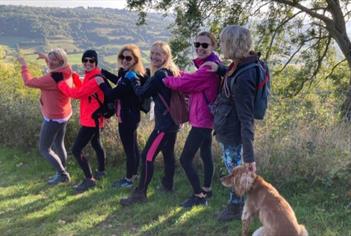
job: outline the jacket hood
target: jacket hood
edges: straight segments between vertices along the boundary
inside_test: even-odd
[[[220,63],[220,60],[216,53],[212,52],[208,57],[203,59],[197,58],[193,60],[194,65],[198,68],[204,63],[208,61],[214,62],[216,63]]]

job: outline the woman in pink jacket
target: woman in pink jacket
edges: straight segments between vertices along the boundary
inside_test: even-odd
[[[49,73],[41,77],[34,78],[29,71],[26,62],[23,57],[18,56],[18,60],[22,67],[22,76],[24,83],[28,87],[41,89],[40,103],[41,111],[44,119],[40,131],[39,149],[41,154],[45,157],[56,170],[56,175],[50,178],[48,182],[49,185],[55,185],[62,182],[70,182],[70,177],[66,169],[67,158],[67,154],[64,143],[64,139],[67,123],[72,114],[71,99],[69,98],[59,91],[55,82],[51,76],[51,72],[61,72],[63,75],[65,80],[68,84],[72,84],[72,70],[70,66],[67,62],[67,55],[63,49],[58,48],[49,52],[48,55],[42,53],[38,53],[38,59],[45,59],[49,69]]]
[[[193,73],[182,73],[180,78],[174,77],[166,77],[163,81],[166,86],[174,90],[178,90],[189,95],[189,121],[192,127],[185,143],[183,151],[180,158],[180,162],[192,186],[194,194],[188,199],[181,204],[185,208],[190,208],[195,205],[207,205],[206,197],[212,196],[211,185],[213,174],[213,166],[211,145],[212,141],[213,117],[209,109],[209,104],[215,100],[220,82],[220,77],[214,72],[209,71],[205,66],[201,67],[202,64],[209,61],[219,63],[220,61],[218,57],[214,52],[216,45],[216,38],[209,32],[202,32],[197,35],[194,45],[196,50],[197,58],[193,61],[198,70]],[[192,164],[195,154],[200,147],[200,154],[204,167],[204,185],[201,187],[199,178]]]

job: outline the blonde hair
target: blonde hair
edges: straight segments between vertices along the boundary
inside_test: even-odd
[[[136,62],[131,68],[133,70],[142,75],[146,74],[145,73],[145,70],[142,60],[141,52],[138,46],[134,44],[126,44],[128,45],[124,45],[120,50],[117,56],[118,65],[121,66],[121,60],[118,58],[126,51],[130,51],[132,54]]]
[[[227,25],[222,31],[220,35],[220,39],[223,52],[225,58],[234,59],[232,60],[245,58],[249,53],[252,46],[252,42],[251,35],[249,30],[243,27],[236,25]]]
[[[51,69],[48,70],[52,71],[56,71],[62,68],[67,66],[68,64],[68,60],[67,53],[61,48],[54,48],[56,49],[52,49],[48,54],[48,58],[51,55],[55,57],[60,63],[59,67]]]
[[[205,31],[200,32],[199,34],[197,34],[196,38],[200,36],[205,36],[209,38],[211,42],[213,48],[216,48],[217,46],[217,41],[215,36],[211,32]]]
[[[172,54],[171,49],[168,43],[161,41],[157,41],[152,44],[151,49],[152,51],[152,48],[160,48],[163,53],[165,54],[166,58],[166,59],[162,67],[163,68],[170,70],[174,76],[179,76],[180,74],[178,66],[174,63]],[[153,74],[160,68],[157,68],[151,64],[151,75],[155,75]]]

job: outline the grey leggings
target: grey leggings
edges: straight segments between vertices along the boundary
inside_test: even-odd
[[[60,123],[53,121],[48,121],[44,120],[41,127],[40,135],[39,150],[42,156],[46,158],[55,169],[55,170],[61,174],[66,173],[65,169],[67,158],[67,154],[64,143],[64,138],[66,130],[67,122]]]

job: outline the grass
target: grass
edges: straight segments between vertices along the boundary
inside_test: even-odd
[[[235,221],[224,223],[219,222],[215,219],[216,213],[225,206],[227,198],[227,190],[220,186],[217,172],[214,177],[214,195],[209,201],[209,207],[196,207],[190,211],[186,211],[179,207],[179,203],[191,194],[191,189],[178,163],[175,182],[176,191],[172,194],[157,191],[162,170],[162,161],[156,163],[155,174],[149,190],[149,202],[128,208],[123,208],[117,203],[120,199],[128,195],[129,190],[118,191],[110,188],[112,182],[124,175],[125,164],[122,157],[108,163],[108,174],[106,178],[98,183],[98,187],[80,195],[75,195],[72,190],[72,184],[61,185],[49,188],[46,183],[47,178],[54,173],[48,163],[36,152],[26,152],[0,147],[0,235],[144,235],[240,235],[240,221]],[[306,225],[310,235],[326,236],[343,235],[351,235],[351,209],[346,207],[350,202],[343,184],[335,184],[329,187],[316,184],[311,186],[307,180],[293,183],[286,183],[279,191],[286,197],[293,207],[300,222]],[[68,167],[72,177],[72,183],[78,182],[83,175],[71,156]],[[251,227],[252,231],[260,225],[257,219]],[[94,158],[89,158],[94,165]]]

